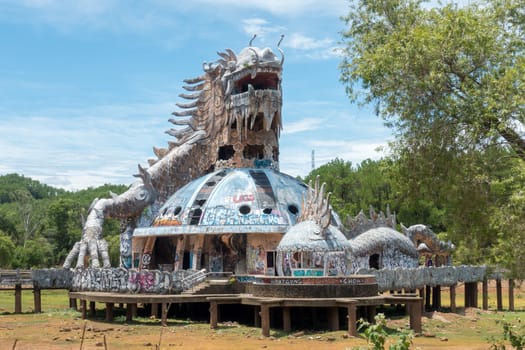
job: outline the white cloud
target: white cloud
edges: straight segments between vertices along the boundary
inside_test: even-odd
[[[292,134],[306,131],[310,131],[318,129],[324,122],[324,120],[320,118],[306,118],[301,120],[293,122],[285,123],[283,127],[283,135],[288,134]]]
[[[319,39],[315,39],[304,35],[299,33],[292,33],[287,39],[286,43],[283,46],[299,50],[313,50],[322,48],[326,48],[332,46],[333,40],[329,38]]]
[[[0,148],[6,153],[2,155],[1,174],[16,172],[58,187],[72,190],[109,183],[119,183],[130,184],[136,180],[131,175],[137,172],[137,164],[147,165],[147,159],[154,157],[151,146],[165,147],[170,137],[163,132],[171,126],[167,121],[170,112],[173,108],[171,103],[147,104],[113,105],[45,110],[31,114],[11,115],[0,120]]]

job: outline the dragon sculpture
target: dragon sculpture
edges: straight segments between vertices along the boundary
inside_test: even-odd
[[[144,209],[149,208],[154,212],[178,189],[193,179],[223,167],[270,167],[278,169],[278,141],[282,125],[281,114],[282,100],[281,83],[284,52],[279,48],[283,35],[276,48],[282,53],[279,59],[270,48],[261,48],[249,46],[236,55],[230,48],[218,53],[219,59],[214,62],[203,64],[203,74],[195,78],[184,80],[186,93],[178,95],[187,102],[176,104],[181,109],[173,113],[174,118],[168,120],[175,126],[165,132],[176,139],[169,142],[167,148],[152,148],[157,159],[150,159],[148,168],[139,167],[138,180],[124,193],[107,198],[94,200],[88,212],[80,242],[76,243],[66,258],[63,267],[70,268],[77,257],[76,267],[84,267],[88,256],[92,267],[100,267],[100,254],[103,267],[110,267],[108,245],[103,236],[103,225],[105,218],[119,218],[125,223],[121,239],[130,241],[133,228],[148,224]],[[154,238],[144,247],[144,252],[151,251],[154,244]],[[142,266],[147,266],[148,261],[144,261]]]

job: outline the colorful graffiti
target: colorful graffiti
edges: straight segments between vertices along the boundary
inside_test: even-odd
[[[268,214],[257,212],[246,214],[241,214],[237,208],[216,207],[214,208],[208,208],[205,212],[201,221],[201,225],[279,225],[287,224],[286,220],[283,216],[277,215],[274,213]]]

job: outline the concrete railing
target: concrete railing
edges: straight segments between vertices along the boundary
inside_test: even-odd
[[[441,267],[421,267],[413,269],[398,269],[390,270],[384,269],[380,270],[370,269],[360,269],[357,274],[368,274],[376,276],[380,291],[399,290],[414,290],[422,288],[425,286],[452,286],[461,282],[480,282],[487,278],[487,266],[445,266]]]

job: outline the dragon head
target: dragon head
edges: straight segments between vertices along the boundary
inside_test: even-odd
[[[250,45],[236,54],[230,49],[218,53],[219,59],[211,63],[205,62],[203,66],[204,74],[196,78],[184,80],[184,90],[191,92],[178,95],[191,102],[176,104],[182,110],[172,113],[176,118],[169,119],[172,124],[184,127],[166,131],[178,140],[169,144],[172,147],[187,143],[192,144],[210,144],[211,148],[217,150],[217,154],[211,155],[211,163],[218,167],[249,167],[260,165],[277,168],[278,156],[278,139],[282,126],[281,115],[282,99],[281,82],[284,57],[282,50],[278,47],[282,55],[279,59],[270,48],[254,47]]]

